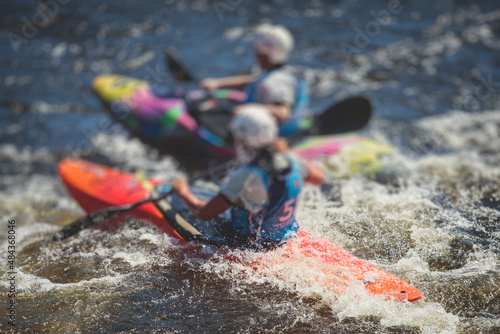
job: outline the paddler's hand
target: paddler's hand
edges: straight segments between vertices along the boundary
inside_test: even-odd
[[[203,79],[200,83],[200,88],[204,89],[210,92],[211,92],[219,88],[219,85],[217,79],[207,78],[205,79]]]
[[[189,191],[189,185],[186,179],[182,178],[177,178],[172,184],[172,192],[173,192],[179,195],[182,194],[183,194]]]
[[[289,151],[288,143],[287,143],[286,139],[282,137],[278,137],[273,143],[273,145],[274,149],[278,152],[282,152],[283,153]]]

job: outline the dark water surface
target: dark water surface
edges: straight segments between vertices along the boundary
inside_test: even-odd
[[[259,1],[237,0],[193,1],[81,1],[69,0],[29,1],[2,1],[0,15],[0,258],[2,262],[0,332],[39,333],[423,333],[500,333],[500,46],[500,7],[496,1]],[[304,227],[408,281],[425,294],[417,303],[389,302],[355,291],[340,296],[315,284],[315,268],[288,267],[278,268],[288,281],[277,279],[273,267],[258,273],[233,261],[225,261],[216,249],[204,248],[199,255],[140,222],[128,221],[116,231],[89,229],[60,244],[44,242],[53,232],[82,213],[58,180],[55,167],[62,158],[72,156],[99,161],[130,171],[141,169],[151,176],[170,178],[182,172],[177,159],[159,155],[110,121],[89,86],[93,78],[101,73],[118,73],[173,87],[175,83],[164,68],[164,51],[173,46],[199,77],[246,73],[252,69],[251,32],[262,21],[287,25],[297,40],[290,64],[312,83],[312,109],[318,111],[347,96],[362,95],[372,99],[376,116],[363,135],[395,147],[397,153],[393,168],[405,169],[404,177],[387,185],[349,171],[346,162],[334,157],[322,162],[341,181],[343,206],[333,205],[316,189],[307,187],[298,217]],[[9,222],[15,221],[15,299],[9,297]],[[9,301],[16,300],[16,328],[8,324]],[[255,253],[235,252],[235,257],[250,261]]]

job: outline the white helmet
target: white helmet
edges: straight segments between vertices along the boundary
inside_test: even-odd
[[[233,135],[235,147],[238,157],[244,162],[250,161],[257,153],[260,149],[269,145],[277,138],[278,130],[277,122],[273,116],[261,106],[253,105],[244,105],[230,123],[229,127]]]
[[[257,52],[268,55],[271,63],[277,65],[286,63],[294,46],[294,40],[292,35],[288,29],[280,25],[263,24],[256,28],[256,33],[254,37],[253,46]]]

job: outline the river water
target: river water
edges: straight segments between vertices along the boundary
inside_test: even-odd
[[[1,332],[44,333],[499,333],[500,329],[500,8],[496,1],[317,1],[250,1],[246,0],[184,1],[90,1],[53,0],[37,2],[24,0],[2,2],[0,29],[0,186]],[[62,243],[46,243],[47,237],[83,213],[57,178],[56,164],[69,155],[100,162],[130,171],[143,170],[149,176],[168,178],[184,172],[176,157],[163,156],[130,136],[107,118],[89,84],[100,73],[117,73],[136,77],[172,87],[175,83],[164,68],[164,51],[173,47],[198,76],[221,76],[250,71],[253,65],[250,36],[254,27],[264,21],[287,25],[297,40],[290,64],[312,84],[312,109],[317,111],[342,98],[358,94],[371,98],[376,116],[361,134],[395,147],[400,178],[383,183],[347,170],[335,157],[320,161],[341,181],[342,205],[329,203],[316,188],[307,188],[298,214],[302,227],[401,277],[423,292],[424,298],[414,303],[393,302],[356,292],[339,295],[305,282],[314,276],[314,268],[286,267],[287,282],[274,278],[272,270],[261,272],[241,268],[238,261],[225,261],[216,249],[206,248],[199,255],[185,255],[186,247],[141,222],[127,221],[117,230],[88,229]],[[15,263],[9,268],[9,231],[15,231]],[[246,260],[254,254],[238,251],[233,255]],[[15,314],[15,327],[8,323]],[[15,301],[15,312],[7,309]]]

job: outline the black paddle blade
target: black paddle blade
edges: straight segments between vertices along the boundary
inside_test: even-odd
[[[188,71],[184,68],[182,64],[178,59],[178,58],[176,54],[173,50],[170,50],[166,52],[166,62],[170,72],[177,80],[182,81],[194,81],[194,79],[192,75],[190,75]]]
[[[100,223],[108,219],[128,211],[136,207],[137,203],[133,205],[130,205],[118,207],[113,207],[102,210],[97,211],[92,213],[73,222],[54,234],[51,241],[60,241],[65,239],[76,234],[82,230],[92,226]]]
[[[360,129],[367,125],[371,117],[372,111],[371,105],[368,99],[361,97],[353,97],[335,104],[317,117],[308,133],[310,134],[325,135],[355,131]]]

